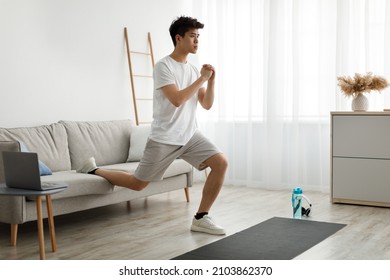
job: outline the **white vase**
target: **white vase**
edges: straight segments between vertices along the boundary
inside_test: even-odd
[[[367,97],[362,93],[359,94],[353,98],[352,103],[352,110],[355,111],[367,111],[369,106],[369,102]]]

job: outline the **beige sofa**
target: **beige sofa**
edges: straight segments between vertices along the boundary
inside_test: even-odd
[[[90,122],[78,121],[60,121],[56,123],[34,127],[12,128],[0,128],[0,183],[4,181],[3,166],[1,151],[6,150],[12,150],[19,151],[22,145],[32,152],[36,152],[41,162],[51,169],[52,175],[41,176],[41,181],[66,181],[69,186],[66,190],[52,196],[54,216],[65,214],[131,200],[183,188],[188,202],[188,187],[192,187],[192,167],[186,162],[180,159],[175,160],[165,173],[163,180],[151,183],[148,187],[141,191],[135,191],[112,185],[104,179],[95,175],[77,173],[75,170],[90,156],[94,156],[98,166],[110,169],[116,169],[133,172],[137,166],[147,137],[147,128],[135,126],[132,120],[115,120]],[[0,198],[0,222],[11,224],[11,234],[16,236],[18,225],[37,219],[35,201],[28,197],[4,197]]]

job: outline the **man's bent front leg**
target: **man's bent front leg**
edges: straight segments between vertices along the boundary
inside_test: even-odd
[[[205,161],[204,164],[210,167],[211,171],[207,178],[203,189],[201,202],[197,213],[208,212],[216,199],[220,191],[224,181],[224,179],[228,164],[226,159],[223,154],[216,154]]]

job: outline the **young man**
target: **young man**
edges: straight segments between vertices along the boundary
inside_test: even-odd
[[[79,172],[95,174],[105,178],[114,185],[125,187],[133,190],[140,191],[146,187],[150,181],[161,180],[165,171],[174,160],[179,157],[188,162],[200,171],[210,166],[211,171],[206,180],[203,190],[200,204],[191,226],[191,230],[206,233],[220,235],[225,234],[225,230],[216,224],[208,214],[221,189],[227,167],[227,161],[221,151],[197,130],[196,115],[197,102],[206,110],[212,107],[214,99],[215,68],[207,63],[201,68],[200,72],[186,60],[189,54],[196,54],[198,47],[199,30],[205,26],[192,17],[178,17],[171,25],[169,30],[174,46],[173,52],[156,63],[154,70],[153,121],[151,127],[151,132],[145,148],[144,154],[133,176],[127,172],[107,170],[96,167],[94,158],[90,158],[78,171]]]

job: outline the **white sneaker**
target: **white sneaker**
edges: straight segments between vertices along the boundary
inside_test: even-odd
[[[88,159],[81,167],[76,170],[79,173],[87,173],[92,171],[97,168],[94,157],[92,157]]]
[[[200,232],[217,235],[224,235],[226,234],[225,229],[221,227],[215,224],[215,223],[211,217],[207,215],[206,215],[202,218],[198,220],[194,218],[192,223],[191,230],[192,231]]]

